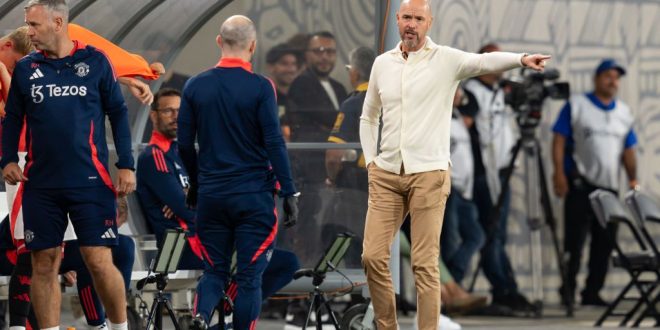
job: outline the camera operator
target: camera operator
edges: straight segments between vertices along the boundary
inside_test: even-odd
[[[477,77],[467,81],[464,88],[476,98],[479,108],[474,117],[474,124],[470,129],[474,159],[474,192],[473,197],[478,209],[479,220],[488,238],[481,251],[481,262],[484,273],[492,287],[493,304],[516,311],[527,311],[534,308],[527,299],[519,293],[513,270],[505,250],[507,231],[507,221],[510,203],[510,192],[508,188],[502,191],[502,170],[506,168],[510,160],[512,148],[516,140],[512,123],[513,113],[506,107],[504,91],[500,86],[502,73],[494,73]],[[493,223],[489,216],[501,193],[506,194],[497,220]],[[485,53],[500,51],[500,46],[491,43],[482,47],[479,52]]]
[[[598,224],[589,202],[588,194],[599,188],[616,192],[619,188],[619,174],[622,161],[628,178],[629,189],[637,188],[635,148],[637,140],[632,127],[634,119],[629,107],[616,97],[621,76],[625,75],[625,69],[612,59],[604,59],[595,71],[593,92],[573,96],[561,111],[553,128],[554,136],[553,143],[554,189],[557,196],[565,198],[565,251],[569,254],[568,273],[568,291],[572,300],[576,286],[576,277],[579,270],[583,246],[588,232],[591,232],[591,240],[589,262],[589,272],[582,295],[581,305],[607,306],[606,302],[598,295],[603,286],[608,268],[608,259],[613,249],[616,236],[616,228],[603,229]],[[567,297],[562,295],[562,303],[567,304]]]

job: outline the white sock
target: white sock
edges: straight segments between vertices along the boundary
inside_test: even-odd
[[[56,327],[43,328],[40,330],[59,330],[59,326],[54,326]]]
[[[11,326],[10,325],[9,330],[26,330],[26,327],[22,326]]]
[[[110,329],[113,330],[128,330],[127,321],[123,321],[125,322],[117,324],[110,322]],[[47,329],[42,329],[45,330],[49,330]]]

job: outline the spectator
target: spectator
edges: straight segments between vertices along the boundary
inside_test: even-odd
[[[300,72],[299,69],[301,65],[302,61],[300,53],[289,45],[285,44],[279,44],[270,49],[266,55],[267,71],[275,85],[280,123],[283,135],[286,141],[290,141],[290,128],[287,122],[286,109],[288,101],[288,95],[290,86]]]
[[[327,142],[337,115],[340,104],[344,101],[347,95],[343,86],[329,76],[334,69],[337,57],[337,44],[334,36],[330,32],[325,31],[312,34],[308,42],[305,54],[307,69],[297,77],[291,86],[289,94],[288,122],[291,128],[291,142]],[[291,153],[292,161],[292,171],[296,181],[296,186],[305,193],[301,195],[300,206],[300,217],[305,220],[290,234],[292,244],[301,248],[301,259],[306,260],[316,258],[318,254],[322,253],[322,247],[318,246],[311,247],[307,242],[320,242],[320,236],[311,236],[324,221],[320,212],[323,207],[323,201],[320,194],[325,187],[325,150],[297,150]]]
[[[290,37],[285,43],[289,45],[296,51],[300,54],[304,54],[308,46],[309,40],[311,38],[311,34],[300,32]],[[299,69],[299,73],[307,69],[307,67],[304,56],[302,56],[300,65]]]
[[[359,142],[359,119],[364,101],[372,66],[376,56],[374,51],[366,47],[359,47],[352,51],[349,57],[349,63],[346,67],[349,73],[350,82],[354,90],[342,104],[337,115],[333,129],[327,141],[336,143]],[[366,170],[362,153],[358,157],[353,150],[331,149],[326,152],[326,160],[327,180],[328,184],[343,188],[358,189],[367,192]],[[355,159],[351,161],[342,161],[342,159]]]
[[[562,109],[553,128],[554,135],[552,152],[554,169],[553,179],[555,195],[565,198],[565,250],[568,255],[568,283],[563,283],[562,289],[567,289],[569,296],[562,295],[562,303],[567,304],[569,300],[573,300],[576,287],[576,277],[579,270],[583,247],[588,233],[591,234],[590,254],[588,266],[589,270],[585,288],[581,293],[581,305],[605,306],[609,305],[598,295],[604,284],[608,268],[609,257],[613,249],[616,237],[616,228],[610,227],[603,229],[598,223],[588,197],[590,193],[599,188],[616,192],[619,188],[619,173],[623,163],[628,179],[628,188],[635,189],[637,185],[635,148],[637,141],[633,128],[634,117],[629,107],[617,97],[620,79],[627,71],[613,59],[604,59],[595,70],[593,92],[573,96]]]
[[[470,137],[468,130],[473,124],[472,118],[461,114],[461,110],[468,113],[478,107],[475,100],[470,98],[463,94],[463,90],[459,87],[456,91],[450,132],[450,151],[452,164],[451,179],[451,192],[447,200],[445,212],[445,218],[442,231],[441,250],[442,257],[454,279],[461,284],[472,257],[483,246],[485,238],[483,230],[479,223],[477,206],[472,199],[473,191],[474,165]]]
[[[498,72],[484,75],[468,80],[464,87],[467,93],[472,93],[479,107],[473,117],[474,124],[470,130],[471,135],[474,160],[474,177],[473,198],[478,210],[479,221],[487,237],[481,253],[481,263],[484,274],[491,284],[492,304],[514,311],[528,311],[534,308],[524,296],[520,294],[512,267],[505,249],[506,243],[508,219],[511,197],[510,188],[502,189],[503,170],[509,165],[511,153],[515,140],[512,124],[512,113],[506,106],[504,100],[504,91],[499,86],[502,73]],[[499,198],[500,194],[504,194],[503,204],[500,209],[498,219],[491,219],[492,210]],[[487,44],[480,49],[478,53],[487,53],[501,51],[497,44]]]
[[[347,95],[345,88],[338,82],[329,76],[335,67],[337,56],[337,45],[334,35],[326,31],[312,34],[305,51],[305,59],[308,69],[295,79],[290,88],[289,93],[291,104],[290,114],[291,138],[292,142],[325,142],[330,133],[340,105],[345,99]],[[320,177],[321,183],[324,178]],[[313,170],[318,171],[318,167]]]
[[[360,267],[360,249],[363,230],[363,220],[366,216],[367,194],[367,173],[362,153],[352,149],[328,149],[326,153],[327,184],[331,187],[338,188],[333,191],[333,200],[328,208],[329,212],[324,217],[332,222],[324,225],[322,240],[326,246],[335,233],[347,231],[354,233],[360,237],[355,244],[356,248],[349,251],[345,261],[354,267]],[[358,47],[350,53],[347,67],[351,83],[354,90],[341,105],[332,131],[327,141],[339,144],[359,142],[359,123],[372,65],[376,55],[374,51],[367,47]]]

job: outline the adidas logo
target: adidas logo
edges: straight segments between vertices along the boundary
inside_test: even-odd
[[[106,239],[116,238],[116,236],[112,230],[113,229],[109,229],[111,228],[107,229],[105,233],[101,236],[101,238]]]
[[[30,77],[29,79],[32,80],[44,77],[43,73],[41,72],[39,68],[37,68]]]

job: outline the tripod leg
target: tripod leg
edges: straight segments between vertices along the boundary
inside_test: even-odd
[[[160,301],[158,297],[155,297],[154,301],[153,302],[147,319],[146,330],[151,330],[151,326],[152,326],[155,320],[157,312],[160,310]],[[158,328],[158,326],[156,323],[156,328],[160,330],[162,328]]]
[[[317,291],[315,295],[315,306],[316,324],[316,328],[317,330],[321,330],[323,329],[322,320],[322,311],[323,307],[322,300],[322,293]]]
[[[557,259],[557,263],[562,281],[564,284],[562,293],[566,298],[566,315],[569,317],[573,317],[574,311],[574,298],[568,284],[568,271],[563,251],[560,247],[557,232],[556,220],[553,213],[550,198],[548,187],[545,179],[546,177],[542,158],[540,151],[537,154],[537,159],[539,170],[539,182],[541,189],[541,200],[544,212],[545,220],[551,232],[551,237]],[[540,144],[536,139],[537,150],[541,151]]]
[[[156,318],[155,319],[154,324],[157,329],[163,329],[163,304],[164,303],[160,302],[158,307],[157,308]]]
[[[336,330],[340,330],[339,323],[336,316],[334,312],[331,308],[328,300],[323,296],[321,296],[320,299],[322,304],[325,308],[329,314],[329,316]]]
[[[170,316],[170,318],[174,327],[175,330],[179,330],[181,329],[176,318],[176,316],[169,300],[165,298],[164,299],[164,305]]]
[[[316,293],[312,294],[311,295],[310,304],[307,317],[305,322],[302,328],[302,330],[306,330],[307,325],[308,325],[311,318],[311,316],[314,310],[314,306],[316,297],[315,295]]]

